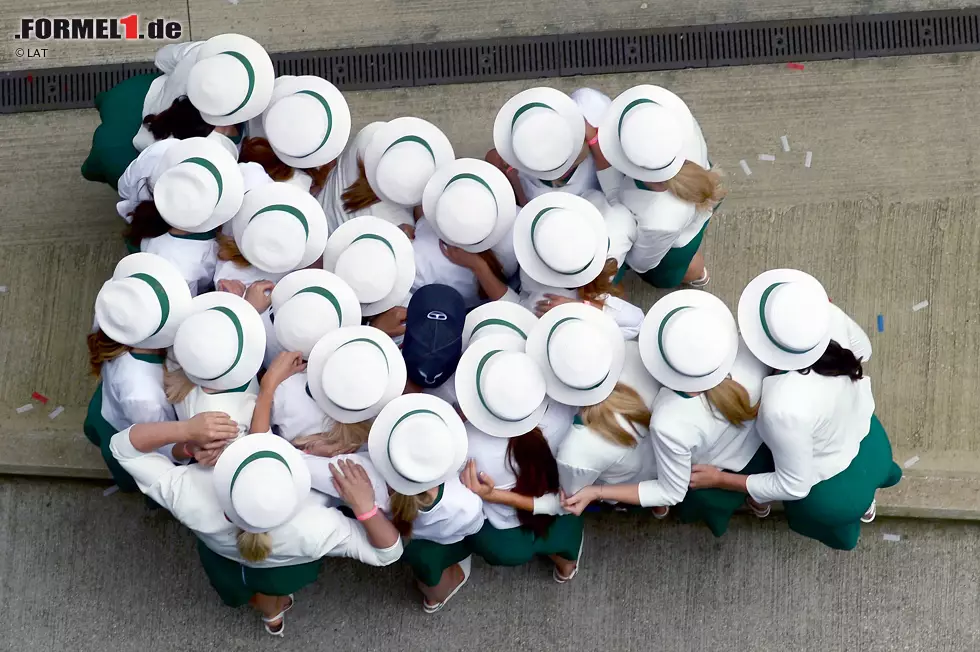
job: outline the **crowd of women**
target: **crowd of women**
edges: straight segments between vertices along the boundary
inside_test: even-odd
[[[705,229],[726,192],[711,165],[699,125],[681,98],[660,86],[637,85],[611,100],[594,89],[529,88],[504,102],[492,127],[493,148],[483,160],[459,157],[439,127],[413,116],[371,123],[352,136],[349,107],[336,87],[318,76],[278,76],[266,51],[250,37],[227,34],[161,49],[133,144],[139,153],[117,182],[129,249],[98,293],[89,344],[92,372],[101,378],[84,427],[123,490],[142,492],[193,531],[208,578],[227,605],[253,605],[271,635],[282,636],[294,592],[316,579],[323,556],[349,556],[378,567],[403,559],[415,573],[425,613],[437,612],[468,582],[473,554],[493,565],[521,565],[541,555],[554,563],[553,581],[566,584],[588,565],[582,513],[591,503],[706,525],[719,537],[742,506],[761,519],[780,501],[791,530],[841,550],[855,547],[863,523],[875,518],[875,492],[900,480],[863,365],[872,354],[869,339],[807,272],[771,269],[749,282],[734,314],[705,288],[710,280],[700,248]],[[629,268],[653,287],[674,289],[645,311],[622,298],[621,279]]]

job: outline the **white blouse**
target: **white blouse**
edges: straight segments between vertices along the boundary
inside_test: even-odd
[[[846,377],[826,377],[813,372],[803,374],[794,371],[770,376],[763,381],[758,427],[759,435],[773,453],[775,472],[749,476],[747,483],[748,492],[755,501],[797,500],[806,497],[814,484],[834,476],[846,469],[856,456],[862,441],[868,433],[875,407],[870,378],[866,376],[855,382]],[[860,327],[838,307],[832,304],[832,339],[864,361],[870,360],[871,350],[870,340]]]
[[[103,364],[101,373],[103,386],[102,395],[102,415],[108,423],[118,430],[123,430],[137,423],[147,423],[177,420],[174,408],[167,399],[163,384],[163,362],[149,361],[149,355],[126,353]]]
[[[250,567],[266,568],[300,564],[318,560],[324,556],[350,557],[374,566],[385,566],[397,560],[404,549],[400,537],[391,548],[377,549],[372,546],[363,527],[355,520],[347,518],[337,510],[326,506],[324,496],[311,491],[291,520],[269,532],[272,540],[272,552],[268,558],[258,563],[248,562],[241,558],[237,546],[237,535],[240,530],[226,518],[215,493],[211,475],[214,470],[200,465],[176,466],[164,456],[157,453],[143,453],[134,448],[130,439],[130,430],[126,429],[113,437],[109,446],[113,455],[138,484],[142,492],[169,511],[216,554]]]
[[[335,423],[317,404],[307,390],[308,374],[304,371],[288,378],[279,385],[274,394],[271,421],[274,431],[288,441],[292,441],[298,437],[328,432]]]
[[[211,234],[197,234],[177,235],[166,233],[154,238],[146,238],[141,241],[141,251],[158,255],[166,259],[178,269],[188,285],[191,295],[195,296],[209,290],[215,273],[218,247],[217,241]]]
[[[568,181],[564,185],[558,186],[547,185],[550,183],[534,177],[524,172],[519,172],[519,180],[527,200],[530,201],[536,197],[549,192],[565,192],[582,197],[590,191],[600,189],[594,160],[590,153],[577,167]]]
[[[188,420],[198,414],[205,412],[213,411],[226,413],[238,425],[239,437],[248,433],[259,389],[258,379],[254,378],[243,388],[213,393],[209,393],[199,386],[195,386],[181,402],[175,405],[178,420],[183,421]]]
[[[169,44],[163,47],[156,54],[154,63],[163,74],[152,81],[143,102],[142,117],[159,113],[169,108],[176,99],[187,94],[187,84],[191,68],[196,64],[199,56],[199,47],[204,41]],[[154,137],[142,123],[132,142],[137,151],[142,151],[154,142]]]
[[[653,405],[651,425],[658,473],[657,479],[639,483],[640,504],[645,507],[676,505],[683,500],[688,490],[692,464],[709,464],[733,472],[741,471],[751,460],[762,444],[754,420],[737,427],[729,422],[713,409],[703,393],[693,397],[663,387],[659,392]],[[760,401],[763,380],[770,370],[753,356],[742,341],[730,376],[745,388],[753,405]]]

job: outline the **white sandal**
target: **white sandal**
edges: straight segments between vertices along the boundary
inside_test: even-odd
[[[556,583],[563,584],[572,580],[578,574],[581,564],[582,552],[584,548],[584,531],[580,546],[575,567],[571,573],[567,576],[561,575],[556,565],[553,571],[553,578]]]
[[[687,283],[691,288],[698,289],[703,289],[709,284],[710,280],[710,276],[707,268],[705,266],[703,275],[698,279],[691,281]]]
[[[860,521],[863,523],[868,524],[874,521],[876,517],[876,500],[873,500],[872,504],[861,518]]]
[[[459,563],[464,575],[463,579],[443,601],[433,605],[429,603],[423,597],[423,611],[427,614],[433,614],[441,610],[456,594],[467,582],[471,573],[472,559],[471,555]]]
[[[668,517],[670,513],[670,508],[666,507],[665,511],[661,514],[658,514],[655,509],[651,509],[651,512],[654,518],[658,520],[662,520]]]
[[[758,508],[754,502],[750,498],[746,498],[745,504],[756,517],[760,519],[764,519],[768,517],[771,513],[771,505],[767,504],[764,509]]]
[[[289,599],[289,604],[278,614],[270,618],[262,617],[265,630],[269,635],[282,638],[284,635],[285,624],[284,619],[285,614],[292,609],[295,603],[294,593],[287,596]],[[273,631],[270,625],[272,623],[281,620],[280,626],[277,631]]]

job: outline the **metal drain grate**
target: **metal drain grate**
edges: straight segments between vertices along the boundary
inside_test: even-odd
[[[980,50],[980,8],[956,10],[662,28],[648,30],[523,37],[428,44],[414,44],[272,55],[278,74],[323,76],[345,91],[600,74],[772,63],[776,62],[858,58]],[[0,73],[0,113],[93,107],[96,95],[129,76],[155,71],[152,62]]]

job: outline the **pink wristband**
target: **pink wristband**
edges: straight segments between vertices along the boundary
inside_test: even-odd
[[[515,170],[515,168],[509,165],[505,171],[505,175],[507,173],[509,173]]]
[[[588,145],[591,146],[595,145],[598,143],[599,139],[598,133],[596,133],[596,135],[591,139],[587,141]]]
[[[356,516],[358,521],[364,521],[368,520],[373,517],[378,513],[379,509],[376,503],[373,508],[369,511],[362,514]]]

